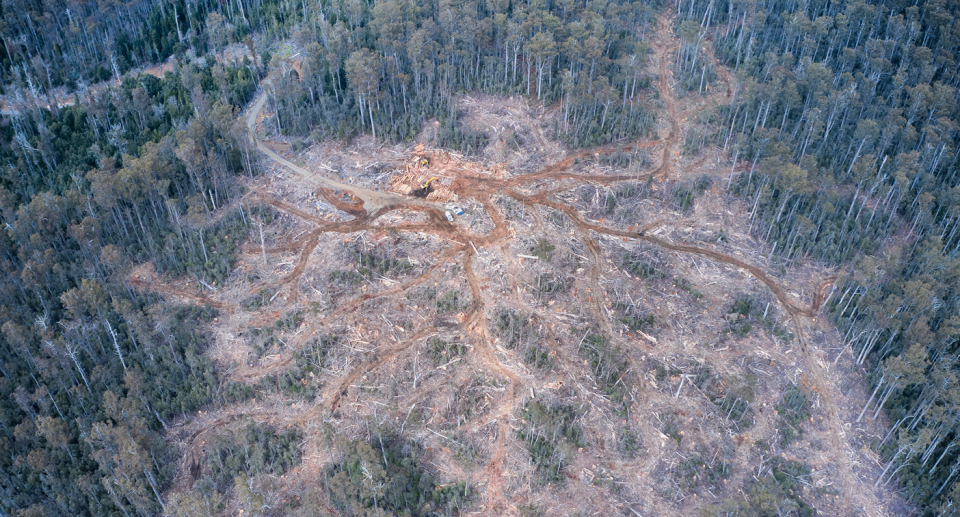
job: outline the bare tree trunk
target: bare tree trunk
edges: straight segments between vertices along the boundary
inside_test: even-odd
[[[125,371],[127,368],[117,337],[116,333],[108,321],[104,318],[103,320],[109,334],[112,339],[115,349],[123,367]]]
[[[265,243],[263,233],[263,225],[262,221],[258,221],[259,232],[260,234],[261,246],[263,257],[264,265],[267,266],[267,259],[265,251]]]

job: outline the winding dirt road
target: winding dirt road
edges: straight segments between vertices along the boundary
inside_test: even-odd
[[[795,301],[783,286],[760,267],[713,248],[662,239],[649,232],[668,224],[658,221],[645,225],[641,231],[627,231],[588,221],[575,207],[557,200],[555,194],[585,183],[608,184],[628,180],[635,181],[637,176],[584,175],[568,172],[578,159],[599,154],[662,146],[660,163],[647,176],[670,177],[687,114],[680,112],[670,84],[672,73],[669,66],[679,43],[672,30],[673,12],[667,11],[658,21],[657,41],[653,41],[660,94],[665,106],[669,130],[665,139],[614,145],[573,154],[535,173],[503,179],[494,179],[465,174],[455,180],[451,188],[463,199],[477,200],[494,224],[487,234],[474,234],[447,221],[442,214],[444,206],[416,198],[373,190],[332,179],[292,163],[266,146],[256,135],[256,122],[268,98],[263,92],[245,116],[249,140],[271,160],[323,188],[349,192],[362,201],[362,207],[338,205],[354,219],[330,224],[283,201],[262,195],[260,200],[317,226],[302,237],[270,252],[298,252],[297,265],[280,283],[291,290],[286,303],[293,301],[305,266],[324,232],[349,233],[385,229],[371,224],[385,214],[402,209],[427,213],[428,222],[395,226],[398,231],[430,233],[458,243],[450,246],[425,273],[377,294],[354,296],[324,317],[310,323],[301,340],[291,344],[289,353],[293,354],[316,329],[359,308],[373,299],[401,294],[432,277],[437,269],[457,260],[469,285],[472,301],[460,329],[475,337],[477,355],[489,372],[508,381],[508,386],[491,419],[499,423],[496,441],[486,467],[488,510],[507,511],[513,504],[506,499],[503,472],[511,432],[508,420],[517,409],[518,395],[532,386],[531,381],[498,359],[486,320],[496,301],[485,295],[474,268],[480,250],[504,249],[511,238],[511,227],[495,207],[494,199],[500,196],[561,211],[574,223],[590,254],[589,284],[594,297],[581,300],[602,321],[604,334],[614,334],[598,297],[603,289],[599,281],[602,254],[595,235],[606,235],[643,241],[678,254],[695,255],[742,269],[767,286],[792,319],[794,332],[802,345],[804,361],[815,389],[821,394],[830,426],[834,431],[827,453],[836,460],[842,482],[842,509],[849,515],[855,506],[870,506],[852,491],[860,485],[843,459],[850,444],[843,436],[843,425],[824,371],[807,342],[806,329],[820,312],[825,287],[836,280],[834,276],[821,281],[807,307]],[[391,347],[381,347],[328,387],[320,398],[323,402],[293,413],[285,423],[302,422],[323,414],[332,415],[357,379],[379,368],[417,344],[436,329],[425,326],[408,338]],[[217,415],[184,422],[173,434],[188,437],[193,448],[204,433],[234,421],[242,414],[279,418],[276,409],[248,406],[226,408]],[[138,287],[155,289],[173,296],[230,310],[224,302],[161,286],[144,271],[134,281]],[[272,374],[290,365],[292,355],[262,367],[236,371],[235,379],[252,379]],[[529,194],[517,190],[544,181],[569,181],[572,186]],[[732,98],[729,73],[720,74],[727,88],[718,88],[715,101]],[[653,446],[643,469],[652,474],[659,449]],[[645,428],[645,434],[654,435],[654,430]]]

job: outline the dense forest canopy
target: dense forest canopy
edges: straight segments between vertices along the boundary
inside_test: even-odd
[[[960,247],[957,161],[960,148],[957,63],[960,23],[952,2],[685,2],[679,6],[680,31],[692,39],[709,39],[724,64],[735,69],[740,79],[734,102],[702,117],[700,131],[686,135],[689,151],[709,143],[718,145],[743,164],[739,175],[731,169],[730,188],[751,203],[754,234],[768,241],[772,252],[787,260],[810,260],[841,266],[848,272],[830,300],[828,310],[859,362],[868,365],[873,392],[860,418],[875,416],[885,409],[893,422],[890,431],[878,445],[890,463],[878,484],[898,476],[908,497],[924,505],[929,513],[951,514],[960,495],[958,378],[958,280]]]
[[[130,265],[149,261],[162,273],[195,278],[198,286],[216,286],[229,274],[236,250],[258,208],[239,205],[237,175],[257,175],[257,164],[235,120],[261,78],[269,74],[279,106],[278,130],[304,132],[310,128],[344,138],[366,131],[391,140],[411,138],[424,118],[439,116],[445,119],[451,145],[479,145],[478,137],[458,130],[451,96],[466,89],[527,95],[546,104],[565,97],[568,108],[561,134],[578,146],[649,134],[653,118],[634,102],[646,50],[640,37],[653,12],[644,4],[528,6],[462,4],[456,16],[444,5],[341,3],[305,4],[182,2],[107,4],[3,4],[3,82],[12,114],[3,119],[0,184],[3,260],[0,404],[3,442],[1,497],[4,514],[150,515],[178,505],[160,496],[172,480],[175,451],[161,439],[169,421],[207,405],[251,396],[251,389],[221,382],[203,351],[209,338],[198,327],[215,315],[215,310],[176,307],[131,285]],[[281,48],[274,60],[266,42],[291,36],[304,50],[301,82]],[[71,106],[49,106],[44,95],[59,85],[77,89],[81,103]],[[162,78],[125,71],[160,60],[175,54],[178,65]],[[241,60],[217,60],[214,54],[235,41],[253,52]],[[84,89],[97,80],[118,83],[105,90]],[[258,468],[286,468],[275,462]]]
[[[123,83],[90,102],[53,111],[37,106],[4,119],[0,204],[5,230],[2,234],[2,323],[0,422],[4,450],[0,488],[3,513],[28,510],[34,514],[155,514],[161,507],[160,495],[172,475],[171,451],[161,439],[166,422],[204,405],[236,395],[219,381],[211,363],[201,355],[208,339],[199,326],[216,312],[209,308],[177,307],[135,289],[128,278],[130,264],[151,260],[160,271],[216,284],[229,273],[237,245],[248,228],[242,209],[233,202],[241,192],[234,176],[256,173],[242,134],[234,130],[238,108],[250,99],[255,87],[255,67],[199,63],[181,66],[179,75],[124,77]],[[209,216],[216,210],[227,212],[212,223]]]
[[[462,91],[479,91],[502,95],[527,95],[543,104],[563,103],[563,117],[555,124],[554,133],[573,147],[600,145],[618,139],[650,135],[653,116],[634,99],[650,82],[641,72],[650,46],[643,39],[651,24],[654,9],[645,2],[532,2],[528,4],[504,1],[419,3],[391,0],[372,5],[346,2],[341,10],[330,6],[295,34],[304,67],[294,74],[289,64],[275,67],[271,89],[273,102],[280,114],[276,121],[282,133],[303,135],[318,127],[320,136],[346,137],[363,130],[392,141],[412,139],[425,119],[440,118],[453,148],[475,147],[478,137],[459,131],[452,95]]]
[[[211,308],[177,307],[136,289],[129,277],[131,265],[151,261],[159,272],[215,287],[227,277],[257,207],[241,205],[237,175],[258,175],[257,160],[236,120],[263,77],[279,134],[320,139],[370,134],[390,142],[409,141],[429,118],[442,121],[442,145],[467,151],[483,146],[487,136],[459,125],[455,96],[466,91],[526,97],[532,105],[558,110],[553,131],[572,148],[656,135],[653,113],[638,100],[651,83],[641,72],[650,49],[645,40],[660,2],[538,0],[319,2],[173,0],[161,2],[3,2],[0,57],[3,88],[18,109],[0,122],[0,269],[0,429],[0,512],[18,515],[152,515],[171,508],[161,495],[172,479],[175,452],[162,441],[167,422],[199,408],[251,396],[251,389],[222,382],[203,352],[208,340],[200,324],[216,315]],[[960,498],[960,316],[960,202],[959,25],[956,2],[698,1],[672,2],[682,43],[675,74],[687,96],[709,90],[718,73],[704,56],[706,44],[738,78],[732,103],[700,114],[697,129],[684,135],[689,153],[717,145],[734,161],[727,187],[752,206],[752,229],[784,262],[806,260],[842,267],[846,272],[827,305],[831,317],[869,374],[872,393],[861,419],[887,412],[893,427],[876,447],[890,463],[878,483],[897,478],[906,495],[932,514],[951,514]],[[296,458],[289,445],[296,437],[251,427],[246,433],[274,453],[257,468],[279,473]],[[73,89],[107,80],[118,84],[71,107],[48,107],[39,97],[60,85]],[[219,471],[239,475],[237,443],[217,443]],[[178,63],[164,78],[123,73],[171,57]],[[216,53],[239,41],[250,51],[249,58],[217,60]],[[340,483],[356,475],[349,457],[334,476]],[[352,443],[355,457],[370,453],[370,444]],[[392,467],[420,480],[408,463]]]
[[[114,2],[106,1],[13,0],[0,3],[0,39],[4,40],[0,52],[0,76],[5,93],[10,93],[10,84],[16,84],[38,93],[60,86],[78,88],[95,82],[118,78],[130,69],[158,63],[173,55],[183,56],[188,50],[201,56],[228,41],[245,41],[255,30],[267,37],[282,36],[289,16],[296,16],[291,5],[274,0],[215,2],[211,0],[178,0]]]

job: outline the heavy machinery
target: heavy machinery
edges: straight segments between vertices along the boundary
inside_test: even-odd
[[[420,188],[412,191],[411,194],[416,197],[426,197],[431,191],[431,183],[439,178],[433,177],[422,183]]]

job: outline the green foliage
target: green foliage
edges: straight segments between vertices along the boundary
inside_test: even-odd
[[[531,461],[535,467],[538,479],[543,484],[549,483],[560,484],[564,482],[563,469],[565,460],[573,454],[576,448],[581,448],[586,445],[582,440],[582,428],[575,423],[580,414],[578,409],[567,405],[547,405],[534,399],[526,404],[523,411],[523,424],[518,432],[518,437],[526,444]]]
[[[538,273],[535,278],[533,289],[536,294],[541,297],[561,293],[566,290],[566,281],[561,275],[554,273]]]
[[[512,151],[517,151],[521,149],[525,145],[526,141],[523,137],[519,132],[514,131],[510,133],[506,140],[506,144],[508,148]]]
[[[407,258],[400,259],[388,256],[383,250],[375,248],[367,251],[356,249],[350,251],[356,263],[355,269],[335,269],[330,272],[329,277],[330,282],[341,287],[347,288],[359,285],[365,281],[374,281],[389,275],[394,276],[408,273],[412,269],[412,265]]]
[[[679,428],[679,424],[677,423],[675,415],[671,413],[662,413],[657,416],[662,423],[661,432],[672,439],[676,442],[678,448],[681,446],[683,438],[683,433]]]
[[[562,211],[558,210],[551,210],[548,215],[548,219],[556,228],[561,229],[566,228],[570,221],[568,217]]]
[[[354,286],[358,285],[364,281],[364,275],[354,270],[332,270],[329,276],[329,280],[333,283],[348,286]]]
[[[300,356],[305,363],[318,367],[323,367],[326,359],[330,351],[339,341],[339,336],[332,334],[318,335],[309,340],[301,347]]]
[[[677,288],[688,293],[696,300],[702,299],[702,293],[688,280],[682,277],[677,276],[674,280],[674,282]]]
[[[544,370],[548,370],[552,368],[553,362],[549,352],[537,346],[531,346],[523,353],[523,359],[526,364]]]
[[[937,25],[924,17],[943,11],[952,24],[957,9],[942,11],[934,2],[922,1],[908,7],[887,10],[870,3],[846,2],[826,6],[817,2],[788,9],[749,8],[714,19],[720,25],[751,19],[741,30],[717,31],[713,52],[739,76],[756,78],[750,98],[716,110],[713,120],[695,133],[717,135],[712,144],[730,146],[731,155],[751,163],[731,184],[731,190],[751,205],[751,232],[785,263],[797,260],[844,266],[851,274],[840,282],[826,307],[857,362],[866,366],[877,393],[862,411],[873,414],[885,410],[895,427],[879,447],[903,484],[903,493],[920,506],[918,514],[935,515],[956,504],[960,491],[954,466],[960,459],[960,426],[951,415],[956,413],[955,383],[942,380],[957,377],[958,309],[956,263],[959,248],[956,149],[960,134],[945,129],[960,115],[956,102],[938,104],[933,97],[957,98],[957,72],[936,73],[935,57],[949,53],[951,65],[958,54],[957,41],[936,30],[919,45],[911,42],[910,30],[895,34],[887,31],[907,26],[929,31]],[[846,92],[867,87],[871,93],[839,108]],[[698,25],[705,5],[678,15]],[[877,31],[849,38],[860,31],[853,20],[863,20]],[[784,437],[789,440],[800,431],[784,421]],[[913,236],[910,245],[901,246],[896,237],[905,231]],[[762,35],[754,46],[740,44],[748,35]],[[892,51],[880,56],[870,50],[886,44]],[[907,444],[926,443],[927,436],[946,437],[915,448]],[[795,41],[779,37],[797,29]],[[934,116],[921,116],[920,111],[937,110]],[[890,69],[890,76],[870,74]],[[816,41],[813,49],[799,42]],[[851,117],[830,115],[857,112]],[[928,138],[939,134],[936,144]]]
[[[616,493],[620,493],[620,486],[617,482],[612,472],[603,467],[599,467],[595,473],[591,484],[596,487],[601,487]],[[576,515],[583,515],[581,514],[573,514]]]
[[[182,239],[177,239],[172,234],[168,236],[164,253],[154,262],[158,270],[175,275],[189,274],[210,284],[221,285],[233,269],[238,251],[238,243],[245,240],[249,227],[238,209],[222,218],[211,227],[190,233],[185,233]]]
[[[181,1],[166,5],[136,1],[102,11],[104,5],[88,2],[72,3],[66,19],[46,16],[41,5],[22,5],[0,30],[7,47],[0,54],[5,89],[15,82],[22,104],[13,97],[0,129],[0,161],[10,166],[0,169],[0,212],[6,229],[0,235],[4,281],[0,286],[0,362],[5,370],[0,384],[0,427],[19,431],[5,437],[0,464],[0,514],[41,509],[47,515],[153,515],[162,511],[155,492],[164,493],[174,474],[178,456],[161,438],[167,425],[206,406],[250,398],[253,387],[222,381],[204,352],[211,339],[204,327],[217,312],[206,306],[180,307],[149,292],[153,286],[133,267],[149,261],[165,282],[187,276],[200,291],[222,284],[231,273],[239,248],[249,229],[250,212],[236,202],[245,189],[234,176],[257,173],[244,136],[233,131],[239,106],[251,100],[255,72],[239,61],[179,63],[177,74],[124,76],[118,86],[114,75],[185,50],[174,28],[176,11],[183,26],[199,29],[214,3],[204,0],[187,5]],[[44,109],[28,90],[47,93],[58,85],[77,86],[79,80],[108,82],[75,96],[76,105]],[[258,20],[258,8],[250,8],[247,17]]]
[[[743,297],[736,300],[728,312],[728,331],[741,338],[746,337],[751,331],[750,316],[752,311],[753,299],[748,297]]]
[[[357,252],[357,259],[358,263],[357,268],[358,273],[364,277],[372,280],[378,276],[384,276],[392,271],[395,274],[402,274],[406,273],[412,269],[412,265],[406,258],[400,259],[385,256],[377,250],[366,252]]]
[[[623,350],[611,344],[607,338],[601,334],[594,333],[587,331],[578,348],[578,353],[588,361],[595,380],[602,393],[613,403],[615,412],[622,415],[626,415],[631,404],[630,391],[630,367]]]
[[[533,336],[532,332],[528,325],[526,317],[511,310],[503,310],[497,316],[495,320],[496,328],[500,336],[504,339],[504,343],[507,348],[515,348],[524,343]]]
[[[467,155],[480,153],[484,150],[489,140],[487,132],[477,131],[470,127],[465,127],[458,123],[456,113],[452,116],[444,117],[443,121],[435,139],[434,145],[440,148],[447,148],[461,151]]]
[[[542,517],[544,514],[542,510],[537,506],[531,503],[528,504],[518,505],[517,510],[521,517]]]
[[[639,304],[630,304],[619,302],[614,305],[614,309],[621,315],[620,320],[631,331],[646,331],[654,329],[655,320],[652,312],[644,314],[640,309]]]
[[[246,389],[221,385],[203,351],[208,339],[199,326],[209,311],[185,312],[135,292],[126,277],[128,263],[152,260],[162,274],[186,275],[214,286],[228,277],[251,214],[216,214],[241,194],[233,175],[255,173],[251,150],[231,132],[237,108],[250,100],[259,76],[274,69],[274,120],[287,134],[346,137],[373,130],[389,141],[410,140],[428,118],[442,118],[441,137],[465,149],[480,149],[484,135],[457,128],[457,93],[521,94],[558,108],[554,133],[574,147],[651,134],[654,118],[636,101],[647,85],[644,42],[656,5],[625,2],[564,4],[468,8],[419,5],[397,17],[363,4],[355,13],[335,2],[306,6],[276,0],[223,6],[209,0],[156,4],[139,0],[120,4],[72,3],[67,21],[30,2],[5,11],[0,58],[7,93],[78,86],[78,81],[110,81],[119,72],[177,55],[178,75],[126,77],[118,88],[80,105],[43,111],[26,101],[0,130],[0,210],[7,229],[0,234],[3,263],[0,401],[3,429],[27,429],[41,418],[62,419],[67,446],[49,446],[26,433],[4,438],[0,500],[4,513],[27,508],[53,514],[153,514],[159,511],[142,474],[130,473],[146,494],[108,494],[103,483],[115,464],[101,446],[95,459],[82,438],[104,419],[104,392],[146,405],[136,440],[158,459],[152,469],[162,491],[171,473],[155,439],[165,420],[225,397],[243,397]],[[700,149],[708,138],[745,166],[730,188],[752,206],[751,230],[781,258],[839,265],[877,251],[890,236],[910,235],[901,250],[858,263],[850,279],[842,282],[827,308],[876,382],[880,402],[904,441],[935,430],[946,438],[923,455],[942,459],[937,466],[910,458],[896,469],[908,484],[907,494],[930,512],[956,498],[957,422],[950,380],[957,374],[957,230],[958,131],[956,40],[949,29],[956,5],[925,1],[882,8],[870,3],[813,1],[790,4],[693,2],[677,11],[680,42],[674,75],[683,91],[702,93],[718,72],[702,45],[710,44],[721,63],[751,81],[749,92],[699,118],[703,128],[687,132],[686,149]],[[294,36],[303,53],[297,74],[281,74],[291,52],[250,47],[255,62],[193,58],[253,32],[259,42]],[[807,511],[782,491],[760,487],[781,514]],[[332,279],[351,287],[378,273],[362,263],[369,273],[350,272]],[[699,181],[671,201],[684,210],[702,190]],[[374,77],[344,72],[357,50]],[[124,369],[101,320],[109,321],[128,367]],[[568,46],[566,37],[590,25],[597,34]],[[740,321],[771,329],[754,306]],[[606,210],[623,210],[624,198],[615,193],[604,200]],[[128,386],[122,376],[134,370],[144,372],[142,382]],[[605,163],[623,166],[624,153],[610,153]],[[13,462],[32,453],[38,467]],[[79,352],[75,362],[64,358],[67,344]],[[512,41],[528,42],[519,58]],[[484,26],[484,38],[466,37]]]
[[[464,299],[464,295],[459,290],[450,290],[439,296],[434,299],[434,305],[438,313],[460,312],[469,307],[469,302]]]
[[[558,124],[555,128],[555,135],[574,148],[600,146],[615,140],[636,136],[649,136],[655,120],[653,115],[632,104],[625,109],[613,103],[610,110],[598,109],[598,98],[582,92],[580,96],[573,98],[568,111],[577,123],[571,126],[573,130],[564,130]]]
[[[280,339],[274,335],[274,327],[268,327],[264,329],[260,328],[252,328],[248,329],[248,334],[253,352],[254,359],[258,359],[264,356],[266,353],[278,351],[283,345]]]
[[[849,339],[854,357],[870,366],[870,379],[875,395],[862,410],[869,416],[884,410],[896,427],[875,447],[894,465],[906,496],[915,501],[931,504],[925,511],[930,515],[936,515],[936,508],[955,503],[960,488],[950,471],[958,460],[955,427],[938,416],[918,418],[919,413],[952,406],[953,383],[943,384],[943,379],[955,377],[958,324],[956,317],[957,301],[953,294],[957,280],[957,257],[944,253],[943,241],[933,236],[916,242],[912,250],[889,257],[864,258],[857,266],[855,274],[838,284],[836,294],[827,304],[827,309],[840,332]],[[925,441],[947,427],[954,430],[950,439]]]
[[[614,213],[614,209],[616,208],[617,202],[617,197],[612,195],[608,194],[605,198],[605,211],[608,215]]]
[[[465,470],[470,471],[483,464],[484,455],[482,450],[477,446],[461,437],[458,437],[452,449],[455,458]]]
[[[498,387],[494,381],[480,377],[475,377],[453,387],[453,402],[449,409],[450,418],[455,414],[458,426],[483,413],[490,405],[489,389]]]
[[[538,6],[535,11],[547,24],[523,25],[527,10],[481,6],[477,9],[457,7],[448,12],[438,4],[361,8],[348,14],[342,8],[319,7],[304,22],[302,14],[286,5],[272,7],[285,15],[276,18],[274,30],[309,27],[297,36],[304,42],[303,65],[297,74],[281,73],[283,60],[275,57],[271,66],[277,71],[269,100],[280,132],[296,137],[316,133],[325,138],[346,139],[363,132],[391,142],[411,141],[427,120],[437,120],[435,145],[455,148],[469,154],[482,152],[489,140],[487,132],[462,122],[456,93],[475,92],[502,95],[522,95],[547,105],[563,100],[564,112],[553,128],[555,135],[572,147],[588,147],[650,133],[655,121],[638,97],[651,85],[644,68],[649,46],[639,40],[643,26],[651,24],[654,8],[649,5],[618,2],[616,17],[587,4]],[[599,17],[604,19],[590,39],[578,35],[579,46],[571,47],[562,43]],[[516,134],[507,140],[508,149],[530,144],[530,139]],[[487,27],[485,38],[459,37],[474,33],[476,27]],[[522,49],[525,65],[520,67],[516,53]],[[521,48],[513,48],[512,41],[528,42]]]
[[[805,392],[794,384],[790,383],[781,397],[780,402],[776,405],[776,409],[779,415],[781,439],[781,445],[785,446],[802,436],[803,432],[802,424],[806,421],[810,419],[810,404]]]
[[[537,239],[536,243],[530,248],[530,254],[537,257],[544,262],[548,262],[552,260],[555,249],[555,246],[550,243],[547,239],[541,237]]]
[[[713,177],[708,174],[703,174],[698,176],[694,184],[694,189],[697,194],[701,194],[710,188],[713,184]]]
[[[420,460],[418,447],[392,435],[375,436],[371,441],[357,440],[347,443],[341,447],[339,460],[333,465],[328,466],[325,473],[325,483],[331,503],[343,515],[357,516],[375,514],[380,511],[395,515],[426,516],[454,515],[468,504],[471,492],[465,481],[441,484],[428,472]]]
[[[467,350],[464,344],[448,342],[437,337],[433,337],[428,344],[428,353],[434,365],[440,365],[448,363],[454,359],[465,355]]]
[[[505,348],[520,350],[524,363],[537,368],[547,370],[553,368],[553,362],[550,352],[538,344],[537,335],[526,317],[508,309],[500,312],[494,320],[497,333],[503,340]]]
[[[41,406],[13,405],[2,413],[3,428],[13,429],[38,415],[65,422],[48,426],[65,446],[45,446],[30,439],[10,442],[8,460],[0,459],[4,482],[0,486],[0,513],[37,504],[62,515],[153,514],[160,510],[152,484],[162,493],[172,476],[176,458],[158,439],[168,421],[209,404],[249,397],[249,389],[231,384],[222,385],[204,351],[210,339],[203,327],[216,313],[208,307],[180,307],[136,291],[151,287],[130,275],[130,265],[150,261],[163,278],[187,276],[211,286],[222,284],[230,274],[250,220],[234,201],[244,192],[234,175],[256,172],[245,157],[245,140],[232,134],[237,103],[247,102],[252,89],[227,91],[234,79],[251,73],[227,64],[214,67],[184,66],[181,75],[123,77],[122,83],[79,104],[50,111],[29,107],[0,128],[0,160],[12,165],[0,171],[0,207],[7,229],[0,238],[6,282],[0,292],[6,331],[0,341],[0,362],[11,385],[0,389],[5,400],[20,386],[38,392],[20,400],[47,400]],[[72,80],[88,65],[101,80],[111,78],[95,48],[102,42],[115,53],[120,71],[130,66],[132,34],[108,42],[118,32],[115,17],[91,17],[83,3],[71,7],[75,20],[103,20],[97,37],[83,45],[85,61],[50,67],[49,81]],[[125,407],[126,417],[107,417],[110,400],[139,400],[137,411]],[[15,457],[49,458],[47,470],[14,466]],[[130,4],[139,14],[123,17],[128,30],[136,30],[140,16],[152,11]],[[63,48],[47,55],[57,61],[71,53]],[[125,476],[124,488],[109,492],[118,476]],[[222,92],[212,75],[225,73]],[[124,433],[130,435],[122,450],[117,442]],[[136,458],[153,458],[150,465]]]
[[[0,466],[9,474],[7,487],[20,487],[13,493],[5,492],[2,504],[39,505],[68,510],[71,514],[84,515],[97,505],[95,496],[103,498],[103,506],[119,513],[118,504],[153,511],[156,500],[148,497],[150,488],[143,472],[149,472],[159,484],[167,483],[174,473],[175,451],[165,447],[161,438],[162,422],[221,399],[212,363],[201,355],[210,338],[199,325],[211,320],[217,312],[202,306],[172,307],[156,304],[148,305],[146,298],[115,299],[130,326],[121,322],[108,306],[100,305],[116,335],[128,369],[123,368],[110,338],[104,330],[91,326],[87,338],[98,345],[76,356],[81,370],[69,363],[55,370],[66,385],[75,387],[70,395],[44,386],[31,393],[18,386],[46,377],[32,374],[25,363],[13,370],[16,359],[3,352],[8,376],[0,380],[0,418],[12,429],[19,429],[12,440],[5,440],[6,460],[0,458]],[[95,484],[81,491],[58,484],[74,478],[101,479],[108,472],[130,477],[128,502],[116,503]],[[96,281],[85,281],[81,289],[67,293],[68,306],[75,315],[83,304],[95,312],[99,297],[107,294]],[[38,496],[52,486],[59,486],[71,499],[45,502]],[[31,468],[15,464],[16,457],[41,459],[50,463],[33,462]],[[154,456],[160,465],[139,463],[136,458]],[[13,321],[5,323],[6,338],[12,337]],[[146,316],[154,313],[163,333],[157,332],[154,322]],[[40,476],[39,468],[55,468],[50,475]],[[79,339],[69,329],[61,339]],[[148,331],[137,336],[137,348],[132,341],[132,332]],[[90,436],[91,426],[97,426],[97,434]],[[149,321],[148,327],[132,327]],[[70,299],[75,295],[85,302]],[[38,439],[45,435],[46,445]],[[22,327],[16,335],[24,336]],[[61,414],[71,419],[61,421]]]
[[[811,517],[818,515],[818,511],[801,498],[801,486],[810,486],[810,471],[807,466],[799,462],[787,460],[780,456],[775,456],[764,463],[766,474],[760,478],[755,478],[747,483],[743,490],[744,494],[726,499],[719,505],[706,507],[702,512],[703,516],[730,517],[763,517],[772,516]]]
[[[713,454],[701,451],[679,462],[675,472],[680,478],[679,482],[681,487],[686,490],[691,490],[699,485],[703,485],[715,489],[719,487],[722,480],[728,479],[733,474],[733,465],[728,462],[727,455],[720,452]]]
[[[301,310],[295,310],[287,313],[274,323],[274,328],[279,331],[289,331],[298,328],[303,321],[303,315]]]
[[[669,375],[670,377],[680,375],[684,372],[671,366],[669,368],[659,361],[657,361],[655,371],[655,379],[659,382],[665,382]]]
[[[252,386],[245,383],[233,381],[228,381],[223,389],[221,396],[226,403],[231,404],[242,402],[253,398],[255,392]]]
[[[769,304],[760,311],[755,305],[755,299],[740,293],[731,305],[726,316],[727,324],[723,330],[723,334],[732,334],[741,338],[747,337],[757,325],[785,342],[789,342],[794,338],[789,330],[782,326],[772,317],[768,314]]]
[[[651,190],[654,174],[647,174],[644,183],[633,182],[621,184],[616,190],[618,197],[623,198],[643,195],[650,192]],[[650,159],[647,155],[642,155],[645,163]]]
[[[653,264],[649,263],[644,256],[637,254],[624,253],[621,257],[620,266],[626,272],[636,277],[644,279],[649,278],[662,278],[666,275]]]
[[[298,431],[292,430],[279,433],[259,424],[249,424],[242,429],[221,431],[208,442],[206,449],[207,458],[206,463],[218,483],[224,485],[232,482],[234,478],[241,474],[252,476],[263,472],[279,475],[300,462],[301,453],[298,448],[301,437]]]
[[[31,70],[30,75],[47,90],[62,86],[75,89],[80,81],[93,82],[109,81],[115,77],[114,68],[122,75],[135,67],[162,62],[174,54],[182,58],[188,45],[194,45],[199,54],[206,53],[206,41],[209,36],[204,20],[209,12],[217,11],[216,4],[208,0],[185,2],[181,0],[166,8],[147,2],[130,2],[113,11],[95,2],[79,2],[71,6],[69,24],[43,17],[41,7],[24,5],[24,15],[36,20],[28,24],[18,20],[4,27],[2,37],[8,41],[18,41],[18,46],[11,56],[3,52],[0,63],[6,76],[12,75],[16,67],[27,67],[43,58],[42,67]],[[252,29],[263,29],[263,12],[278,7],[272,0],[256,6],[249,5],[243,15],[238,11],[223,10],[227,23],[235,24],[235,36],[239,41]],[[180,40],[177,23],[182,27],[195,27],[201,37]],[[243,82],[224,78],[232,87],[242,90],[251,86]],[[96,38],[87,37],[94,30],[99,31]]]
[[[677,186],[674,190],[672,196],[674,207],[681,212],[685,212],[692,207],[695,198],[695,194],[683,186]]]
[[[752,406],[755,398],[753,387],[757,380],[749,376],[744,379],[737,378],[733,379],[728,390],[724,396],[719,406],[720,411],[724,414],[726,419],[736,424],[739,428],[744,429],[751,426],[755,422],[755,417]]]
[[[757,379],[750,374],[743,377],[732,377],[724,379],[717,375],[708,365],[700,364],[697,369],[697,373],[693,380],[698,389],[716,406],[726,420],[741,430],[751,427],[755,421],[755,417],[752,405],[755,400],[754,387]]]
[[[241,306],[245,309],[251,311],[257,310],[268,305],[276,298],[273,297],[279,293],[279,289],[267,287],[263,287],[258,290],[256,294],[241,301]]]
[[[620,169],[626,169],[636,165],[642,166],[649,164],[649,156],[643,151],[636,151],[632,153],[620,150],[613,152],[602,154],[597,158],[598,164],[612,167]],[[632,182],[619,184],[613,191],[613,195],[618,199],[632,198],[640,193],[639,184]]]
[[[256,204],[246,209],[249,214],[260,221],[266,226],[269,226],[273,222],[277,215],[276,211],[268,205],[260,204]]]
[[[745,317],[749,316],[752,310],[753,306],[753,299],[748,297],[741,297],[736,300],[732,306],[729,312],[731,314],[735,314],[741,317]]]
[[[640,436],[637,432],[627,427],[623,427],[618,434],[617,449],[623,459],[630,460],[634,459],[641,448],[642,445]]]
[[[319,393],[319,379],[314,368],[303,366],[299,361],[296,365],[283,371],[279,371],[274,375],[263,377],[256,387],[263,392],[274,391],[312,402]]]
[[[274,374],[262,377],[257,385],[257,389],[263,391],[273,391],[301,398],[308,401],[314,400],[318,393],[323,381],[323,375],[327,357],[332,349],[339,341],[339,337],[334,334],[326,334],[313,337],[304,343],[296,353],[294,366],[278,371]],[[268,334],[268,339],[262,344],[254,346],[259,349],[261,355],[271,344],[278,347],[283,344],[275,336]],[[299,317],[299,311],[293,311],[286,316],[290,317]],[[253,334],[257,329],[250,329]]]
[[[699,67],[699,73],[695,72],[689,73],[680,73],[680,82],[687,91],[703,91],[704,87],[716,81],[717,75],[711,64],[705,63]],[[686,72],[686,68],[681,69]]]
[[[191,490],[185,493],[172,494],[165,502],[165,514],[174,517],[211,517],[217,515],[223,508],[223,497],[217,489],[216,484],[207,477],[196,481]]]

